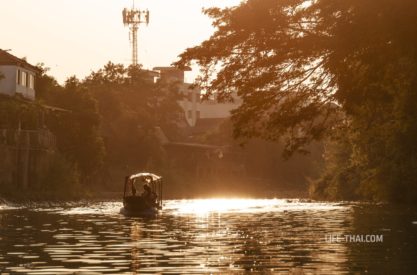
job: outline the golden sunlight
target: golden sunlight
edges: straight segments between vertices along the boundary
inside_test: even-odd
[[[272,200],[238,199],[227,199],[224,198],[220,199],[211,199],[189,200],[184,200],[179,204],[179,208],[177,209],[177,213],[181,213],[204,214],[211,212],[233,212],[245,210],[247,211],[252,210],[258,207],[266,208],[275,205],[279,200]]]
[[[327,203],[312,203],[299,200],[273,199],[243,199],[235,198],[231,199],[221,198],[216,198],[212,199],[199,199],[175,201],[175,205],[168,202],[167,208],[174,208],[174,212],[178,214],[191,214],[202,215],[210,213],[244,212],[249,213],[271,211],[275,212],[286,211],[299,211],[310,210],[317,211],[324,210],[343,209],[344,207],[338,205]]]

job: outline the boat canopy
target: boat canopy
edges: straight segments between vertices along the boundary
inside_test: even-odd
[[[161,179],[162,177],[155,174],[149,173],[137,173],[139,174],[134,174],[130,176],[129,175],[129,180],[135,179],[146,178],[144,179],[149,178],[153,180],[151,181],[157,181]]]

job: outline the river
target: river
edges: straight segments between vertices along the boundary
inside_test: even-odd
[[[417,210],[408,207],[379,204],[355,203],[325,203],[294,200],[268,199],[206,199],[202,200],[170,200],[165,202],[163,211],[155,217],[139,218],[127,218],[119,214],[121,203],[112,201],[77,204],[17,206],[0,205],[0,274],[151,274],[156,273],[171,274],[240,274],[244,273],[275,274],[417,274]]]

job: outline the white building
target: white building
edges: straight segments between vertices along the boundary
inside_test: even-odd
[[[180,92],[183,96],[183,99],[178,102],[184,111],[185,118],[189,126],[194,127],[197,123],[197,121],[207,119],[221,119],[230,117],[230,112],[241,104],[241,100],[237,98],[233,103],[219,103],[215,100],[201,100],[201,90],[197,88],[190,89],[191,83],[185,83],[184,76],[185,71],[189,71],[192,69],[183,70],[173,67],[155,67],[153,70],[160,72],[160,79],[169,82],[178,82]]]
[[[3,50],[0,49],[0,94],[11,96],[20,95],[27,99],[31,100],[35,100],[35,78],[37,73],[39,73],[39,69],[22,59],[16,57]]]

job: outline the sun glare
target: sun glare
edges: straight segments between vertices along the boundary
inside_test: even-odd
[[[177,214],[188,214],[205,215],[211,213],[218,213],[237,212],[244,213],[265,212],[300,211],[325,211],[337,209],[344,209],[345,207],[337,204],[314,202],[314,203],[301,200],[273,199],[232,199],[218,198],[216,199],[201,199],[172,201],[165,205]]]
[[[177,210],[177,213],[184,213],[203,214],[211,212],[234,212],[247,211],[249,212],[258,208],[265,208],[275,205],[280,200],[272,200],[238,199],[201,199],[199,200],[185,200],[181,201]]]

